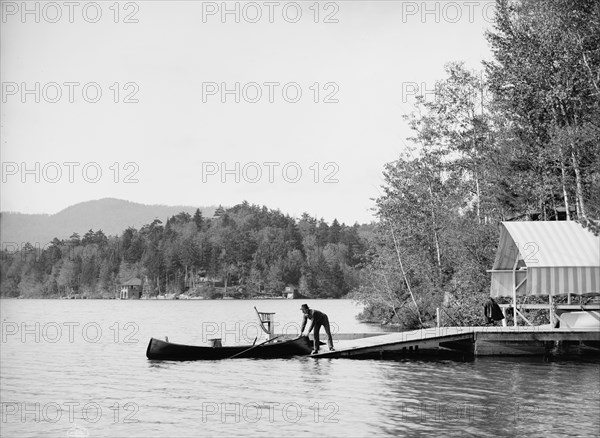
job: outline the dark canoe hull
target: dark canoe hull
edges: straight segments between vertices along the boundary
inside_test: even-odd
[[[230,358],[235,355],[239,358],[286,358],[294,356],[302,356],[310,354],[313,344],[307,336],[303,336],[292,340],[283,341],[279,342],[275,341],[250,349],[253,345],[239,346],[213,347],[193,346],[171,343],[152,338],[149,343],[147,348],[146,355],[148,359],[157,360],[174,360],[178,361],[199,360],[217,360]]]

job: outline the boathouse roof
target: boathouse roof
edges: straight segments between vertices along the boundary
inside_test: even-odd
[[[139,278],[132,278],[127,281],[123,283],[122,282],[122,286],[141,286],[142,282]]]
[[[536,221],[532,222],[502,222],[499,243],[493,268],[490,295],[496,297],[513,295],[513,287],[517,288],[517,295],[529,295],[600,294],[600,238],[574,221]]]

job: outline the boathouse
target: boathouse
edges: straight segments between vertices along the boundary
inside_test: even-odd
[[[598,312],[580,306],[572,306],[572,297],[600,295],[600,237],[573,221],[534,221],[530,222],[502,222],[499,243],[491,275],[490,297],[509,297],[512,301],[512,307],[515,311],[514,326],[519,318],[531,324],[519,310],[526,309],[548,309],[552,328],[558,321],[562,327],[572,325],[578,320],[598,324]],[[530,296],[541,296],[548,297],[548,304],[528,304],[524,302]],[[563,311],[574,310],[591,310],[580,315],[570,315],[566,318],[559,317],[561,308]],[[553,301],[555,296],[567,296],[567,304],[556,306]]]
[[[119,299],[137,299],[141,298],[142,290],[142,280],[138,278],[131,278],[131,279],[121,284],[120,293]]]
[[[282,294],[283,298],[292,299],[300,298],[298,288],[295,286],[290,284],[285,287],[285,288]]]

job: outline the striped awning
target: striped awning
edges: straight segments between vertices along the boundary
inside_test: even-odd
[[[502,222],[499,244],[493,268],[490,295],[494,297],[513,296],[513,285],[521,285],[517,290],[517,295],[557,295],[572,294],[576,295],[593,294],[600,294],[600,238],[574,221],[549,221],[545,222]],[[513,276],[514,262],[517,261],[517,269]]]

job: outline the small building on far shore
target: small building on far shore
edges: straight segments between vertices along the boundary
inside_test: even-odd
[[[119,299],[140,299],[142,294],[142,280],[134,277],[127,281],[121,284]]]
[[[302,298],[301,297],[299,293],[298,288],[292,285],[287,285],[289,286],[286,286],[282,294],[283,298],[292,299]]]

